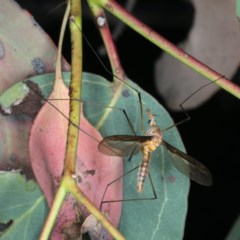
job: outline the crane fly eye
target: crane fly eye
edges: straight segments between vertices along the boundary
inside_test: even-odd
[[[151,119],[149,119],[148,122],[149,126],[151,123]]]

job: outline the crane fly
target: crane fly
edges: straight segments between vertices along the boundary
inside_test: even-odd
[[[171,155],[172,162],[175,167],[181,172],[185,175],[189,177],[193,180],[202,185],[208,186],[212,185],[212,178],[211,174],[207,168],[201,163],[185,153],[176,148],[162,139],[162,131],[156,123],[153,115],[147,107],[147,114],[149,118],[149,123],[150,127],[148,131],[146,131],[145,136],[119,135],[115,135],[104,138],[99,144],[98,147],[99,151],[106,155],[115,156],[123,156],[121,157],[131,156],[137,154],[141,149],[143,155],[142,162],[138,174],[138,179],[137,190],[142,193],[144,182],[146,177],[149,173],[149,167],[151,159],[151,155],[153,151],[161,145],[165,147]],[[139,99],[141,115],[141,120],[143,115],[142,108],[141,93],[135,88],[117,76],[113,74],[108,69],[98,56],[94,49],[92,47],[90,43],[83,34],[80,28],[78,28],[86,42],[105,70],[119,80],[132,89],[137,93]],[[187,118],[176,124],[175,126],[179,125],[184,122],[190,120],[190,117],[183,107],[184,103],[201,89],[210,84],[206,84],[192,94],[180,104],[180,106]],[[143,128],[143,120],[142,122],[142,130]],[[127,119],[128,121],[128,118],[124,112]]]
[[[162,132],[160,128],[157,124],[153,115],[149,109],[147,110],[149,129],[146,131],[144,136],[120,135],[114,135],[106,137],[98,144],[98,149],[101,153],[112,156],[120,156],[124,157],[134,155],[142,151],[142,161],[138,171],[137,190],[138,192],[142,192],[144,187],[144,182],[149,173],[151,157],[154,150],[155,150],[161,145],[165,147],[171,155],[171,159],[174,166],[182,173],[194,181],[202,185],[207,186],[212,185],[212,176],[209,170],[201,163],[192,157],[181,151],[170,144],[163,140]]]

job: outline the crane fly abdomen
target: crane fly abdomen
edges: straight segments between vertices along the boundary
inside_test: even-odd
[[[160,135],[156,134],[156,135],[152,137],[152,139],[143,143],[142,148],[142,153],[143,155],[142,162],[139,169],[138,174],[137,187],[137,191],[142,193],[145,180],[149,173],[150,163],[151,157],[151,153],[158,148],[161,143],[162,143],[162,139]]]
[[[138,174],[137,185],[137,190],[138,192],[142,192],[143,190],[145,180],[149,173],[150,163],[151,157],[151,153],[149,152],[145,153],[147,154],[143,154],[143,157],[142,162],[139,168]]]
[[[157,149],[162,142],[162,138],[161,134],[158,134],[158,132],[155,132],[155,135],[151,137],[153,138],[150,140],[149,140],[142,144],[142,152],[143,156],[141,165],[139,168],[138,174],[137,189],[138,192],[142,192],[145,180],[149,173],[150,163],[151,157],[151,153]]]

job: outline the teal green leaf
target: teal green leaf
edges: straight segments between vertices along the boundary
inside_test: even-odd
[[[0,172],[0,193],[1,191],[0,200],[0,222],[6,223],[10,220],[14,220],[13,221],[12,225],[7,229],[4,232],[0,233],[0,238],[3,240],[8,240],[17,239],[26,240],[37,239],[39,235],[45,219],[47,214],[48,208],[44,197],[38,186],[35,182],[31,180],[27,181],[20,173],[14,172]]]
[[[179,239],[183,238],[185,220],[187,209],[187,200],[189,188],[189,179],[183,175],[172,166],[169,153],[160,147],[153,153],[150,171],[157,196],[157,200],[144,200],[123,202],[122,216],[119,227],[120,230],[127,239],[154,239],[158,240],[165,239]],[[98,128],[103,136],[124,134],[133,135],[132,131],[123,113],[120,109],[125,109],[130,120],[137,135],[145,135],[141,128],[141,119],[139,99],[136,91],[125,84],[121,87],[121,82],[114,84],[99,76],[92,74],[84,73],[83,78],[83,96],[81,101],[83,101],[84,114],[91,123]],[[162,129],[168,128],[174,124],[168,113],[158,102],[132,82],[128,80],[128,84],[132,86],[140,92],[143,104],[147,106],[155,114],[157,122]],[[137,193],[136,189],[137,179],[137,171],[133,171],[123,178],[124,182],[124,199],[147,198],[153,198],[153,192],[149,180],[146,179],[144,193]],[[30,80],[38,85],[45,98],[49,95],[52,89],[53,74],[31,77]],[[184,147],[179,135],[178,130],[174,127],[164,133],[164,140],[168,142],[179,149],[184,151]],[[126,160],[124,164],[125,172],[127,172],[140,164],[142,156],[140,152],[138,155],[134,156],[130,162]],[[149,127],[144,107],[144,116],[143,120],[145,130]],[[65,83],[69,82],[70,73],[64,73]],[[115,108],[109,108],[110,105]]]

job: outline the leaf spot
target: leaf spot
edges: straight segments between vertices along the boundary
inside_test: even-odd
[[[45,66],[41,59],[40,58],[36,58],[32,60],[32,62],[33,68],[36,74],[41,74],[45,72]]]
[[[122,96],[125,97],[129,97],[130,95],[129,91],[126,89],[125,88],[122,92]]]
[[[104,26],[106,22],[106,18],[104,16],[100,16],[98,17],[97,18],[97,23],[99,27],[103,27]]]
[[[94,176],[95,174],[95,170],[93,169],[89,170],[87,170],[83,172],[83,173],[85,177],[89,175],[90,175]]]
[[[16,154],[12,153],[10,156],[10,161],[12,162],[16,162],[17,158]]]
[[[170,183],[174,183],[176,181],[176,177],[172,175],[168,176],[168,182]]]

